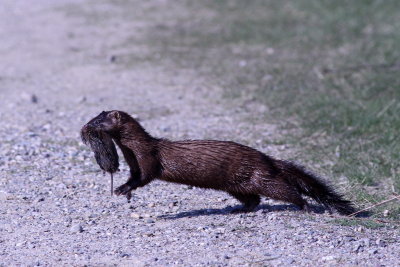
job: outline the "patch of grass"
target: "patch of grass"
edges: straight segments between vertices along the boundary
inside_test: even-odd
[[[289,135],[273,142],[294,144],[302,152],[300,161],[312,166],[323,166],[328,177],[341,177],[341,181],[347,181],[346,194],[359,203],[368,205],[395,192],[400,193],[400,131],[400,55],[400,2],[394,0],[384,1],[373,0],[367,1],[311,1],[307,0],[291,1],[263,1],[259,0],[245,1],[210,1],[194,2],[183,1],[189,10],[148,34],[155,50],[179,67],[196,69],[199,74],[212,78],[226,89],[226,97],[244,97],[267,104],[269,109],[266,119],[275,121],[283,129],[289,130]],[[392,210],[395,216],[399,216],[398,211]],[[294,120],[296,124],[288,123]]]
[[[362,226],[369,229],[376,229],[385,227],[386,225],[382,223],[377,222],[373,220],[367,219],[353,219],[339,218],[341,219],[336,219],[332,220],[332,223],[337,224],[343,226]]]

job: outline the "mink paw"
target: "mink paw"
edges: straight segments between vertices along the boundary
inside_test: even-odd
[[[125,195],[130,198],[131,194],[131,192],[133,189],[133,187],[127,184],[124,184],[120,186],[114,190],[115,195],[119,196],[120,195]]]

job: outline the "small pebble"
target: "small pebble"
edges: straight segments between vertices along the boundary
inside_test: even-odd
[[[381,239],[377,239],[375,243],[376,243],[377,246],[382,247],[386,247],[386,242],[385,241]]]
[[[384,210],[383,213],[384,218],[385,217],[389,216],[390,213],[389,210]]]
[[[287,258],[289,259],[285,259],[283,262],[284,264],[285,265],[287,266],[292,264],[296,261],[295,260],[291,258]]]
[[[44,197],[40,197],[36,199],[35,198],[35,202],[42,202],[46,199]]]
[[[111,55],[109,59],[110,62],[113,63],[117,61],[117,56],[115,55]]]
[[[325,256],[321,258],[323,261],[333,261],[335,258],[335,256],[331,255],[327,255],[329,256]]]
[[[371,249],[367,252],[370,254],[377,254],[378,252],[378,250],[374,248],[372,249]]]
[[[129,216],[135,219],[141,219],[144,217],[142,216],[137,213],[133,213]]]
[[[32,94],[31,97],[31,102],[35,104],[38,103],[38,97],[34,94]]]
[[[86,96],[81,96],[83,97],[78,98],[77,103],[83,103],[87,101],[87,100]]]
[[[70,231],[70,232],[75,233],[80,233],[84,231],[82,225],[78,224],[75,224],[71,226]]]

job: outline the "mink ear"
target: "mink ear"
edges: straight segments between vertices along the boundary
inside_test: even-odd
[[[119,111],[115,110],[110,113],[111,117],[115,119],[116,121],[120,121],[121,117],[121,115]]]

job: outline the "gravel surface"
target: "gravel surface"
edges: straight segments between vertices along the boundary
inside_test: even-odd
[[[160,182],[155,182],[134,192],[132,203],[127,203],[125,197],[109,197],[109,176],[101,173],[93,158],[92,152],[80,142],[79,131],[83,124],[103,110],[116,109],[124,110],[139,118],[152,135],[176,140],[207,138],[235,141],[246,144],[278,157],[284,157],[293,153],[293,148],[283,145],[265,145],[259,139],[271,139],[278,134],[275,127],[259,118],[266,108],[241,100],[224,100],[218,84],[198,76],[194,70],[171,67],[166,60],[144,60],[155,53],[145,45],[145,35],[166,17],[183,12],[177,3],[165,0],[137,1],[133,16],[126,17],[122,1],[44,0],[2,0],[0,7],[0,120],[2,125],[0,132],[0,266],[317,266],[400,266],[399,230],[389,223],[375,229],[359,225],[343,226],[337,222],[341,218],[322,213],[306,214],[287,204],[265,200],[255,213],[233,215],[228,212],[239,203],[225,193]],[[114,177],[116,185],[124,183],[128,175],[127,166],[121,161],[121,172]],[[86,14],[94,9],[108,18],[107,23]]]

